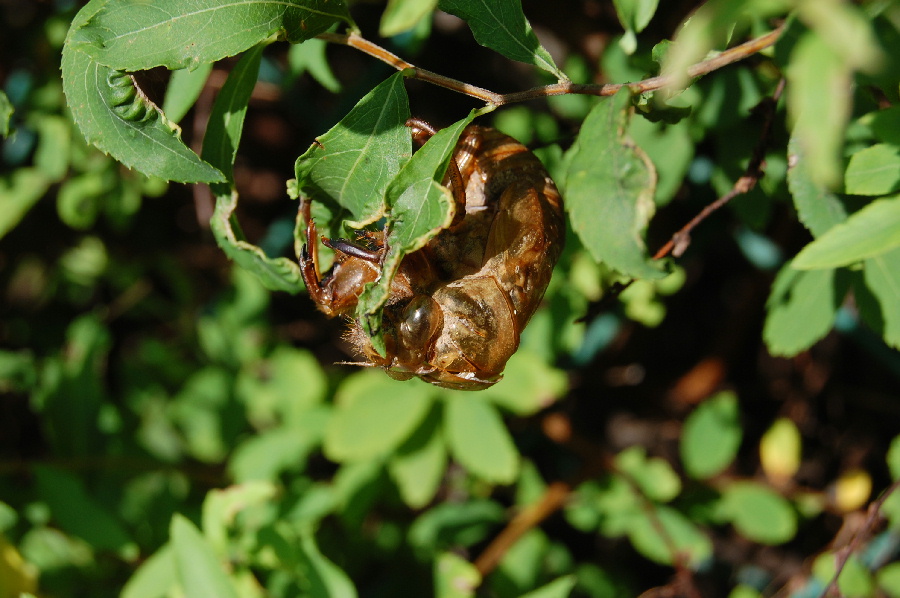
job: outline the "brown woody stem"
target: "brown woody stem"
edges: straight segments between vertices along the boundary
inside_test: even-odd
[[[346,34],[324,33],[316,37],[326,41],[353,47],[401,71],[408,71],[410,77],[424,81],[479,99],[494,107],[506,104],[557,95],[576,94],[612,96],[625,86],[636,93],[651,91],[674,85],[680,79],[675,75],[663,75],[632,83],[602,84],[579,84],[564,82],[506,94],[501,94],[419,68],[355,33]],[[724,51],[714,57],[691,66],[686,71],[689,78],[702,76],[752,55],[774,44],[783,31],[783,25],[768,33],[730,49]]]

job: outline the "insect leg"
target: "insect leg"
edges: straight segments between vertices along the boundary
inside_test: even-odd
[[[411,117],[405,123],[407,127],[409,127],[412,134],[413,141],[420,147],[437,132],[430,124],[423,120],[415,117]]]
[[[306,243],[302,246],[299,258],[302,276],[312,299],[319,304],[323,304],[326,300],[326,292],[321,283],[321,276],[318,259],[318,232],[310,213],[310,201],[301,197],[299,212],[306,225]]]
[[[325,246],[353,257],[356,257],[373,263],[380,264],[382,252],[368,249],[355,244],[345,239],[333,239],[323,238],[322,241]]]

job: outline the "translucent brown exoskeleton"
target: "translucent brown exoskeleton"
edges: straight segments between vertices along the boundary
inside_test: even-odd
[[[451,227],[441,231],[422,248],[405,256],[391,285],[383,322],[386,356],[379,355],[357,321],[352,321],[348,337],[369,365],[383,367],[393,378],[406,379],[416,376],[441,387],[472,390],[483,389],[498,381],[508,360],[517,349],[521,333],[541,301],[563,247],[565,228],[561,196],[543,165],[533,153],[511,137],[487,127],[471,125],[464,130],[455,147],[443,184],[449,188],[458,206]],[[378,280],[385,251],[386,231],[362,232],[359,241],[321,239],[336,252],[333,267],[322,277],[318,266],[318,230],[309,215],[309,202],[301,203],[301,217],[305,219],[308,244],[301,253],[301,269],[311,297],[328,316],[352,316],[364,284]],[[407,123],[417,143],[424,143],[435,131],[417,118]]]

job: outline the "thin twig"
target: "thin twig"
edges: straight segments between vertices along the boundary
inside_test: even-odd
[[[572,94],[611,96],[626,86],[636,94],[672,86],[683,78],[676,75],[663,75],[632,83],[602,84],[579,84],[564,82],[506,94],[501,94],[419,68],[355,33],[346,34],[324,33],[316,37],[326,41],[353,47],[401,71],[407,71],[410,77],[425,81],[479,99],[494,107],[506,104],[531,100],[551,96]],[[689,79],[701,76],[748,57],[772,45],[781,35],[784,24],[773,31],[722,52],[714,57],[688,67],[686,72]]]
[[[866,518],[862,525],[854,534],[849,543],[839,549],[836,553],[835,572],[824,593],[827,598],[839,597],[838,579],[850,556],[859,550],[861,546],[868,538],[882,517],[880,510],[887,498],[893,493],[900,489],[900,478],[891,484],[880,496],[869,505]]]
[[[693,218],[679,230],[653,255],[653,259],[661,259],[671,254],[675,257],[681,257],[691,243],[691,232],[708,217],[736,197],[752,190],[764,173],[764,160],[777,104],[784,90],[785,80],[781,79],[771,97],[766,98],[757,106],[756,111],[764,111],[760,137],[744,173],[734,184],[730,190],[705,207]],[[586,321],[608,308],[624,290],[628,288],[634,280],[614,284],[600,300],[589,305],[584,316],[577,321]]]
[[[489,573],[494,570],[508,550],[529,530],[535,527],[553,513],[563,506],[572,491],[572,486],[568,483],[559,481],[550,484],[541,498],[515,515],[509,523],[494,539],[475,561],[474,565],[483,578]]]
[[[743,175],[736,181],[731,189],[706,207],[683,227],[673,235],[671,239],[653,255],[653,259],[660,259],[672,253],[674,257],[680,257],[690,244],[690,236],[693,229],[713,213],[725,205],[735,197],[747,193],[752,190],[763,175],[763,166],[765,155],[776,107],[784,88],[785,80],[781,79],[778,84],[772,96],[764,100],[760,107],[765,110],[764,117],[759,140],[754,150],[749,163]]]

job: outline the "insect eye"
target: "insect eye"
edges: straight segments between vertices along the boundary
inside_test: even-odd
[[[404,310],[400,327],[400,335],[402,344],[412,353],[424,352],[430,344],[429,342],[439,331],[444,323],[441,308],[432,297],[425,295],[418,295],[411,300]]]

